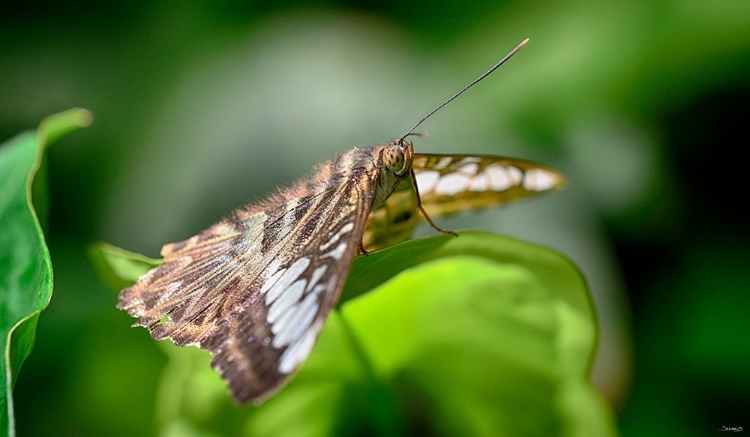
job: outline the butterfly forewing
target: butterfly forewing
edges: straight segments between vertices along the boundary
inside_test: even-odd
[[[239,210],[230,217],[196,236],[183,242],[167,245],[163,248],[164,264],[143,276],[135,285],[121,292],[119,307],[140,318],[135,324],[149,328],[153,337],[159,339],[170,338],[178,345],[194,344],[214,353],[212,364],[228,382],[234,397],[240,403],[264,398],[278,388],[309,354],[327,314],[338,300],[345,279],[358,247],[369,205],[366,200],[373,187],[369,177],[350,178],[317,193],[258,208]]]

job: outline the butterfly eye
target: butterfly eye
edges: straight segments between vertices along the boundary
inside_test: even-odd
[[[399,176],[401,176],[406,173],[405,157],[403,152],[398,147],[394,146],[389,146],[384,151],[383,158],[383,162],[387,169],[395,173]]]

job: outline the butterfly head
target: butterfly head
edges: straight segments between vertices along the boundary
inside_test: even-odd
[[[381,149],[380,157],[380,161],[387,171],[391,172],[400,180],[406,179],[409,175],[411,170],[414,154],[413,147],[413,143],[402,139],[391,141]]]

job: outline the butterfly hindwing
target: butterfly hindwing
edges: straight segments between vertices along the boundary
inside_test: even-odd
[[[511,201],[537,195],[560,187],[564,184],[563,178],[557,171],[540,164],[523,160],[490,156],[423,154],[415,154],[412,167],[415,174],[422,206],[432,218],[504,204]],[[382,208],[372,212],[368,221],[363,240],[368,250],[386,247],[407,240],[423,217],[417,210],[417,199],[410,178],[401,182]]]
[[[119,307],[140,318],[135,324],[147,327],[155,339],[171,338],[178,345],[194,344],[214,353],[212,364],[228,382],[235,399],[241,403],[266,397],[283,383],[308,355],[328,313],[338,300],[353,258],[356,254],[369,207],[366,201],[373,182],[367,178],[348,180],[312,195],[292,198],[271,207],[238,210],[229,218],[184,242],[167,245],[163,248],[164,264],[143,276],[135,285],[121,292]]]
[[[372,211],[369,215],[362,240],[365,249],[370,251],[385,248],[407,240],[412,236],[416,227],[423,218],[417,208],[417,200],[413,185],[411,175],[406,180],[402,181],[391,195],[381,207]]]
[[[421,154],[415,156],[413,167],[415,171],[422,204],[429,214],[437,216],[447,215],[462,211],[484,208],[535,195],[561,187],[564,179],[558,172],[540,164],[523,160],[488,156],[438,155]]]

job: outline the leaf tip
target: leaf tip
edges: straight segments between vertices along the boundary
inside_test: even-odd
[[[40,124],[39,130],[46,145],[51,144],[70,133],[89,126],[93,123],[93,113],[87,109],[75,107],[59,113],[51,115],[43,120]]]

